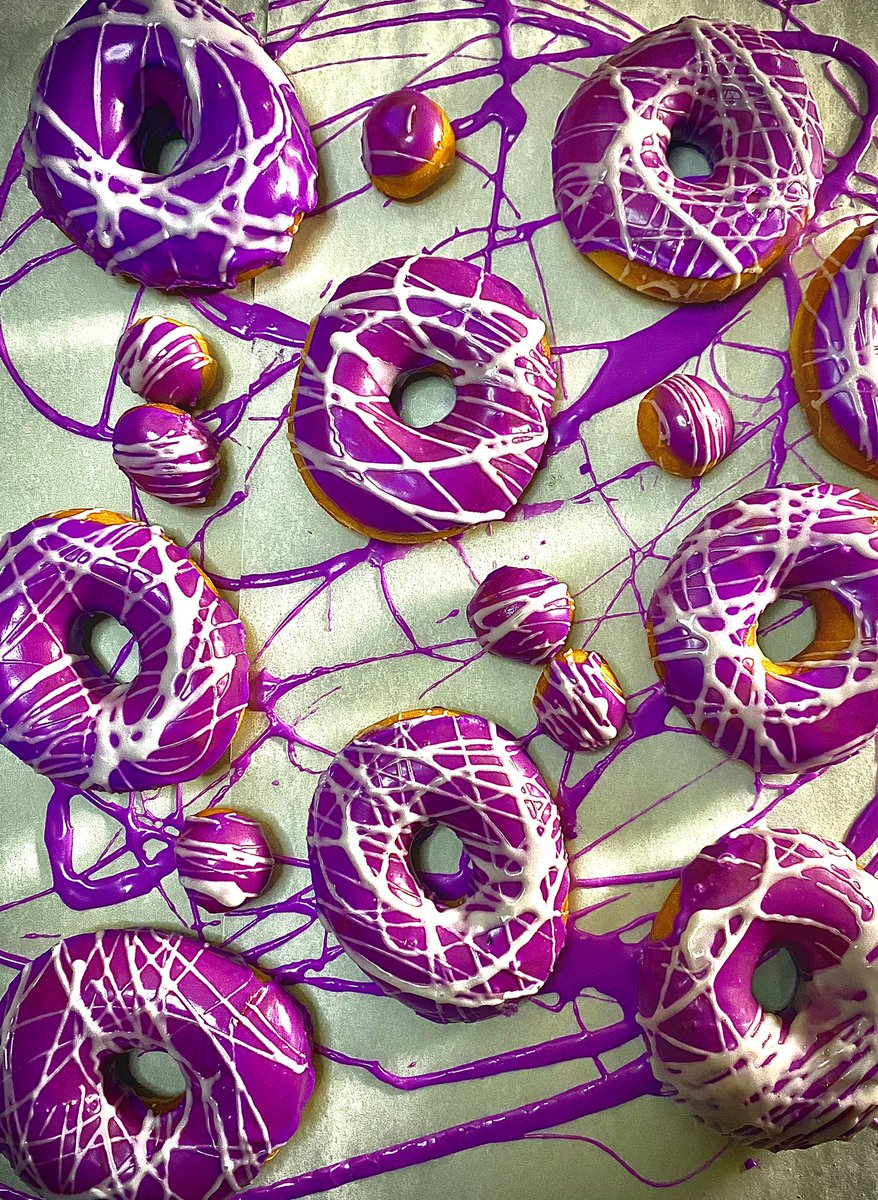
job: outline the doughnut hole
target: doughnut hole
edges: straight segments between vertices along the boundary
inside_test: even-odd
[[[804,977],[791,950],[785,946],[776,946],[763,955],[752,974],[751,989],[753,996],[764,1012],[772,1013],[784,1020],[790,1019],[796,1012],[800,986]]]
[[[703,148],[695,142],[681,137],[672,136],[667,152],[668,165],[676,178],[693,180],[706,179],[713,173],[713,163]]]
[[[143,110],[131,147],[132,165],[148,174],[163,176],[171,174],[188,150],[188,139],[191,134],[187,113],[191,110],[184,82],[169,71],[152,66],[142,72]]]
[[[164,1049],[134,1050],[112,1056],[104,1065],[103,1071],[105,1088],[112,1102],[126,1101],[134,1096],[147,1108],[156,1113],[169,1112],[183,1102],[186,1092],[186,1079],[175,1057]]]
[[[439,362],[404,373],[397,380],[390,393],[390,403],[400,420],[411,428],[420,429],[428,428],[442,420],[452,412],[456,403],[456,392],[449,368]]]
[[[452,829],[440,822],[428,826],[417,835],[411,849],[411,865],[413,874],[431,900],[441,908],[457,907],[464,902],[471,888],[472,865],[461,840]]]
[[[138,644],[131,632],[112,616],[102,613],[92,613],[85,616],[80,620],[71,640],[71,646],[76,646],[91,659],[98,672],[117,683],[130,683],[140,672],[140,657]]]
[[[824,589],[816,589],[804,594],[783,593],[762,613],[748,640],[749,644],[758,644],[767,669],[776,674],[799,674],[815,662],[832,661],[849,648],[855,633],[853,617],[847,607],[835,594]]]

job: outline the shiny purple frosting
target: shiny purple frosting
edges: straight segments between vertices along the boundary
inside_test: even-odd
[[[470,1020],[512,1010],[517,1002],[543,988],[563,943],[569,879],[559,813],[533,762],[510,734],[480,716],[435,710],[401,715],[361,733],[338,754],[319,783],[312,802],[308,830],[309,855],[316,898],[323,920],[349,954],[382,988],[433,1021]],[[441,889],[428,882],[412,860],[419,843],[440,824],[458,836],[465,856],[456,880],[444,879]]]
[[[96,509],[40,517],[0,540],[0,743],[43,775],[73,785],[119,791],[147,789],[193,779],[212,767],[229,747],[250,694],[244,629],[229,605],[219,597],[202,571],[156,528]],[[98,667],[83,647],[85,620],[99,613],[115,618],[138,641],[140,670],[130,683],[120,683]]]
[[[2,1004],[0,1148],[26,1185],[53,1195],[98,1196],[110,1200],[221,1200],[252,1184],[265,1160],[294,1135],[315,1080],[302,1010],[279,985],[256,976],[245,963],[200,941],[144,929],[80,934],[62,941],[28,965],[10,987]],[[169,1104],[145,1100],[124,1082],[124,1066],[130,1055],[164,1051],[177,1063],[185,1081],[185,1094]]]
[[[696,376],[675,374],[651,389],[641,402],[638,418],[638,427],[644,447],[658,465],[673,474],[691,477],[703,475],[729,454],[734,436],[734,420],[727,401],[714,386]]]
[[[316,206],[316,161],[309,130],[289,80],[244,26],[216,0],[88,0],[57,35],[37,73],[23,144],[28,181],[46,216],[102,267],[156,288],[210,290],[232,287],[242,277],[282,262],[290,249],[295,221]],[[177,131],[188,146],[167,174],[158,173],[157,147]]]
[[[134,323],[125,330],[117,345],[116,356],[120,376],[129,388],[148,402],[169,404],[184,408],[194,407],[215,379],[216,365],[202,336],[196,329],[164,317],[153,316]]]
[[[540,667],[563,646],[569,634],[572,622],[573,602],[565,584],[534,568],[501,566],[490,573],[478,587],[467,607],[467,619],[480,645],[490,653]]]
[[[798,773],[845,760],[878,734],[878,504],[858,491],[824,483],[787,485],[751,493],[714,511],[683,541],[658,583],[647,615],[654,664],[669,697],[715,747],[762,773]],[[776,664],[764,658],[756,639],[759,618],[776,598],[793,595],[810,601],[818,616],[814,642],[788,663]]]
[[[362,142],[362,163],[369,176],[395,176],[412,174],[433,161],[443,139],[443,111],[432,99],[414,90],[402,89],[382,97],[370,110],[363,123]]]
[[[796,61],[766,33],[743,26],[688,17],[642,37],[598,66],[580,87],[560,117],[552,145],[552,163],[556,205],[575,247],[586,254],[605,250],[676,279],[735,280],[765,264],[790,241],[812,214],[816,190],[823,177],[823,146],[816,106]],[[698,179],[676,178],[668,162],[668,147],[679,142],[700,148],[711,163],[711,175]],[[682,289],[666,299],[691,299]]]
[[[259,897],[269,885],[274,867],[274,856],[262,826],[256,819],[234,810],[222,808],[210,808],[189,817],[184,824],[174,846],[175,860],[181,883],[192,900],[207,911],[216,913],[236,908]]]
[[[212,433],[204,424],[180,409],[165,405],[145,404],[127,410],[116,424],[113,434],[113,456],[117,465],[136,487],[171,504],[183,506],[203,504],[207,499],[220,472],[220,448]]]
[[[616,676],[602,655],[594,651],[568,650],[556,654],[545,668],[535,690],[533,704],[542,731],[564,749],[575,751],[594,751],[605,748],[617,737],[627,718],[626,700]]]
[[[758,1147],[773,1150],[801,1148],[853,1134],[872,1125],[878,1110],[878,885],[873,877],[858,868],[851,852],[838,843],[797,831],[741,828],[701,851],[687,867],[645,945],[639,989],[639,1019],[651,1053],[653,1072],[709,1126]],[[766,1011],[754,996],[753,973],[768,956],[782,949],[792,956],[800,981],[790,1003],[780,1012]]]
[[[412,541],[449,534],[477,523],[503,518],[533,478],[546,442],[557,373],[544,344],[545,326],[512,284],[470,263],[433,255],[384,260],[342,283],[315,321],[297,382],[292,415],[292,438],[306,477],[321,503],[340,519],[360,531],[385,540]],[[458,399],[449,415],[424,428],[411,428],[398,415],[393,403],[406,380],[428,370],[438,370],[454,382]]]

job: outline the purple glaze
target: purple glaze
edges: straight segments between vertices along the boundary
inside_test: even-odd
[[[454,145],[452,135],[450,153],[446,154],[443,148],[448,122],[442,108],[427,96],[411,89],[403,89],[384,96],[370,109],[363,123],[362,140],[362,163],[371,178],[410,176],[433,163],[452,159]]]
[[[290,82],[242,23],[215,0],[87,0],[56,37],[37,73],[23,144],[28,181],[45,214],[101,267],[157,288],[207,290],[232,287],[242,277],[282,262],[290,249],[295,223],[316,205],[316,163],[309,130]],[[146,145],[176,127],[189,145],[168,175],[156,174]]]
[[[127,410],[115,425],[113,436],[113,457],[117,465],[135,486],[155,497],[178,506],[198,505],[206,502],[220,471],[220,448],[209,428],[187,413],[170,405],[144,404]]]
[[[155,316],[132,323],[122,335],[116,349],[116,359],[120,375],[126,385],[146,401],[173,405],[184,408],[194,407],[216,379],[216,365],[204,338],[196,329],[167,318]]]
[[[616,676],[602,655],[594,651],[566,650],[556,654],[546,666],[536,686],[533,703],[541,729],[560,746],[570,751],[594,751],[605,748],[617,737],[627,718],[626,701]]]
[[[775,1150],[804,1147],[849,1136],[871,1125],[878,1112],[876,1027],[878,1023],[878,883],[861,869],[845,846],[806,833],[758,828],[736,830],[702,851],[682,873],[680,884],[659,916],[644,952],[637,1012],[658,1078],[689,1104],[704,1123],[760,1148]],[[790,1010],[777,1014],[762,1010],[751,985],[755,968],[773,951],[784,948],[793,956],[802,980]]]
[[[845,760],[878,733],[878,508],[869,496],[829,484],[795,484],[752,493],[713,512],[684,540],[658,583],[649,610],[649,633],[654,664],[669,697],[713,745],[764,774],[798,773]],[[813,643],[790,664],[774,664],[765,659],[755,642],[758,618],[774,600],[789,593],[809,598],[818,612],[818,629]]]
[[[688,18],[643,36],[599,66],[581,85],[559,119],[551,150],[556,206],[576,248],[586,254],[607,251],[640,267],[620,277],[631,286],[647,289],[643,271],[662,273],[650,294],[673,301],[711,299],[696,284],[727,284],[724,293],[747,285],[786,246],[814,212],[815,193],[823,177],[823,144],[816,106],[796,61],[768,34],[743,26]],[[713,167],[708,178],[677,179],[668,164],[667,150],[675,139],[702,147]]]
[[[467,262],[432,256],[386,259],[341,284],[316,320],[300,371],[293,403],[292,436],[309,483],[334,516],[362,532],[391,541],[423,540],[503,517],[519,498],[536,471],[546,440],[557,372],[544,347],[545,327],[512,284]],[[393,408],[393,393],[406,378],[437,365],[454,381],[457,404],[447,416],[422,430],[405,425]]]
[[[308,843],[314,889],[321,916],[354,961],[388,993],[402,999],[423,1016],[440,1021],[473,1019],[510,1011],[519,1000],[543,988],[565,938],[564,914],[569,881],[558,812],[535,766],[510,735],[482,717],[439,710],[401,715],[361,733],[336,756],[315,791],[309,818]],[[411,854],[417,840],[441,823],[458,836],[469,859],[468,890],[452,905],[432,893],[411,867]]]
[[[491,653],[535,666],[541,666],[561,648],[569,635],[574,605],[566,585],[534,568],[501,566],[490,573],[477,588],[466,609],[467,619],[480,645]]]
[[[80,934],[62,941],[28,965],[3,998],[0,1148],[26,1185],[57,1195],[99,1195],[110,1200],[205,1200],[223,1200],[252,1183],[265,1160],[294,1135],[315,1080],[301,1009],[277,984],[256,976],[244,962],[197,941],[174,934],[129,930]],[[184,1075],[187,1094],[165,1112],[119,1082],[112,1065],[130,1055],[158,1051],[171,1055]]]
[[[155,528],[98,509],[40,517],[0,541],[0,742],[38,772],[67,783],[116,791],[156,787],[195,778],[215,764],[229,747],[247,702],[249,689],[244,630],[234,613],[188,556]],[[140,669],[133,682],[119,684],[99,669],[81,647],[82,619],[94,614],[111,615],[133,633],[140,650]]]
[[[194,902],[209,912],[217,913],[236,908],[259,897],[269,885],[275,864],[273,853],[261,825],[256,819],[231,809],[217,807],[205,809],[186,820],[175,843],[174,853],[181,884]]]
[[[708,472],[730,452],[734,433],[734,420],[727,401],[714,386],[695,376],[678,374],[670,377],[649,391],[641,402],[638,417],[638,432],[645,450],[660,467],[672,474],[687,477],[699,477]]]

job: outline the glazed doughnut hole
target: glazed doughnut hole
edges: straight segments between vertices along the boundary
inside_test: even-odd
[[[764,1011],[784,1017],[793,1015],[796,1011],[799,988],[803,980],[803,976],[791,951],[783,946],[774,948],[765,954],[754,970],[751,983],[751,990],[754,998]]]
[[[464,901],[470,889],[472,866],[462,842],[455,832],[445,824],[437,823],[429,826],[416,837],[411,852],[411,867],[416,878],[430,898],[441,908],[456,907]]]
[[[390,394],[390,402],[398,417],[411,428],[420,429],[427,428],[442,420],[452,412],[456,403],[456,391],[449,369],[442,364],[437,363],[423,368],[405,373],[398,379]]]
[[[111,1057],[104,1068],[104,1079],[111,1092],[117,1088],[130,1095],[134,1095],[147,1107],[158,1113],[171,1111],[183,1101],[186,1091],[186,1079],[174,1056],[163,1050],[140,1051],[134,1050]]]
[[[89,657],[100,672],[118,683],[131,683],[140,671],[140,657],[138,643],[132,634],[112,616],[100,612],[86,615],[79,623],[74,641],[78,639],[83,652]]]

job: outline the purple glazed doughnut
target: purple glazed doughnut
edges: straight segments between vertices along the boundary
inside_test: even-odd
[[[645,451],[657,465],[669,473],[687,478],[700,477],[709,471],[728,455],[734,435],[734,421],[728,404],[717,388],[695,376],[678,374],[670,377],[649,391],[640,403],[637,421],[638,434]]]
[[[156,528],[105,511],[85,509],[38,518],[0,540],[0,743],[38,772],[71,785],[118,791],[153,788],[192,779],[211,768],[228,749],[249,697],[248,664],[243,626],[200,569]],[[98,668],[83,648],[83,623],[96,613],[117,619],[137,641],[141,660],[138,675],[129,683],[118,683]]]
[[[154,316],[136,322],[127,328],[120,338],[116,352],[116,360],[121,378],[131,390],[148,402],[170,404],[184,408],[192,408],[213,387],[216,377],[216,363],[204,338],[198,330],[169,318]]]
[[[246,27],[216,0],[88,0],[57,34],[37,73],[23,143],[27,179],[45,215],[104,269],[164,290],[213,290],[227,288],[285,259],[301,216],[316,207],[316,161],[310,133],[290,82]],[[175,129],[188,144],[184,153],[167,174],[158,173],[155,146]]]
[[[795,60],[767,33],[739,25],[688,17],[644,36],[601,64],[581,85],[559,118],[551,149],[556,206],[575,247],[613,277],[637,291],[671,302],[716,301],[752,284],[785,249],[813,214],[815,194],[824,173],[823,139],[814,100]],[[668,147],[682,143],[697,146],[711,163],[711,174],[699,179],[676,178],[668,162]]]
[[[714,746],[763,774],[799,773],[845,760],[877,735],[878,724],[878,505],[863,493],[829,484],[794,484],[754,492],[714,511],[683,542],[659,581],[648,611],[647,631],[654,665],[669,697]],[[776,598],[801,595],[814,607],[817,625],[814,641],[789,662],[773,663],[762,654],[756,640],[758,619]]]
[[[337,520],[362,534],[388,541],[409,543],[446,537],[478,523],[503,518],[531,481],[546,443],[556,377],[541,317],[534,315],[514,285],[471,264],[434,255],[385,260],[342,283],[313,324],[296,383],[291,412],[291,433],[297,465],[313,497]],[[454,382],[458,398],[451,413],[426,428],[412,428],[399,418],[393,403],[408,379],[426,372],[441,373]]]
[[[420,194],[433,184],[453,161],[455,153],[455,137],[445,111],[430,98],[409,88],[385,95],[371,108],[364,121],[362,135],[362,163],[373,184],[385,194],[398,199],[410,199]]]
[[[823,264],[806,291],[793,328],[790,347],[794,378],[800,401],[817,440],[837,459],[873,478],[878,478],[878,360],[875,335],[878,312],[876,281],[878,274],[878,224],[858,227]]]
[[[275,864],[274,856],[262,827],[257,820],[237,811],[220,807],[206,809],[186,819],[174,846],[174,854],[180,881],[190,898],[207,911],[217,913],[236,908],[259,897],[269,885]]]
[[[620,684],[611,667],[600,653],[574,649],[557,653],[546,666],[536,686],[533,702],[538,721],[543,731],[562,748],[572,751],[595,751],[605,748],[617,737],[627,718],[626,700]]]
[[[174,406],[159,404],[145,404],[126,410],[113,430],[113,457],[117,465],[136,487],[157,498],[178,506],[197,505],[206,502],[220,471],[220,447],[210,430],[189,414]]]
[[[513,1010],[519,1000],[543,988],[564,941],[569,876],[558,811],[534,764],[508,733],[482,717],[438,709],[397,715],[362,732],[339,753],[319,783],[311,805],[308,830],[309,855],[316,898],[323,921],[355,962],[389,994],[403,1000],[421,1015],[437,1021],[471,1020]],[[460,894],[452,897],[426,884],[412,865],[412,851],[438,825],[447,826],[460,838],[466,858],[459,875]]]
[[[223,1200],[252,1183],[266,1159],[294,1135],[315,1081],[303,1013],[289,995],[238,959],[205,944],[175,934],[128,930],[80,934],[62,941],[25,967],[4,998],[2,1021],[2,1111],[0,1115],[0,1148],[26,1185],[44,1193],[119,1200]],[[120,1080],[120,1069],[129,1055],[163,1051],[177,1063],[185,1080],[185,1094],[169,1102],[144,1100]]]
[[[702,851],[686,869],[657,919],[643,953],[637,1015],[649,1048],[654,1074],[707,1125],[757,1147],[773,1150],[802,1148],[854,1134],[872,1125],[878,1112],[878,885],[844,846],[807,833],[757,828],[736,830]],[[790,1008],[780,1013],[764,1011],[752,993],[753,973],[759,963],[781,948],[790,952],[801,980]]]
[[[480,645],[489,652],[534,666],[541,666],[562,647],[569,634],[574,611],[574,603],[565,584],[534,568],[501,566],[490,573],[477,588],[466,610],[467,619]]]

